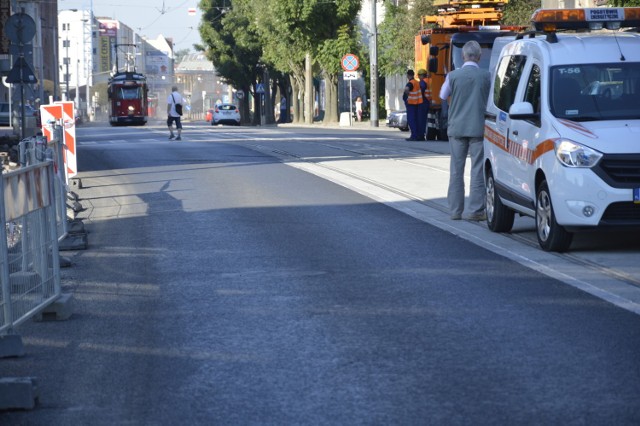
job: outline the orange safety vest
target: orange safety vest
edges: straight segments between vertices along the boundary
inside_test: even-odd
[[[426,77],[422,79],[425,83],[426,85],[426,89],[424,93],[424,96],[430,103],[432,99],[431,90],[430,85],[431,87],[431,79],[430,77]]]
[[[408,93],[407,103],[411,105],[418,105],[423,103],[423,99],[419,83],[416,79],[413,79],[408,82],[412,84],[412,90]]]

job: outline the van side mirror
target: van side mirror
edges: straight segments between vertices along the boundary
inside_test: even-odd
[[[509,117],[513,120],[540,120],[540,113],[533,112],[533,107],[531,103],[527,102],[518,102],[511,105],[509,109]]]

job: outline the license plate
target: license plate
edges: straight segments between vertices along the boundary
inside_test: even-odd
[[[633,191],[633,199],[634,203],[639,204],[640,204],[640,188],[634,188]]]

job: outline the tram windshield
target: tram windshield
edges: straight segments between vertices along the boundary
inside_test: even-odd
[[[142,86],[137,86],[131,87],[118,87],[115,93],[115,99],[126,100],[141,99],[143,95],[142,94]]]

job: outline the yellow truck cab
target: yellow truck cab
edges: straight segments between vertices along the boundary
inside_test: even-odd
[[[486,112],[484,146],[488,228],[496,232],[510,232],[516,214],[534,217],[539,245],[546,251],[565,251],[569,249],[574,232],[601,227],[640,227],[640,33],[640,8],[595,8],[588,9],[537,10],[532,18],[535,31],[524,33],[503,47],[492,75],[493,79]],[[569,34],[559,33],[565,30],[577,30]]]

